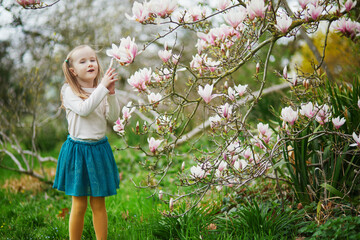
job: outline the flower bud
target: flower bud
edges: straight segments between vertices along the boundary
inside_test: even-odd
[[[184,171],[185,166],[185,162],[183,162],[181,166],[181,171]]]
[[[173,210],[174,201],[173,198],[170,198],[169,205],[170,211],[174,211]]]
[[[260,69],[260,65],[259,61],[256,65],[256,74],[258,74]]]
[[[297,86],[297,74],[294,72],[293,76],[292,81],[293,86]]]
[[[147,132],[148,126],[147,128],[147,123],[145,121],[143,127],[144,132]]]
[[[285,66],[283,70],[283,76],[286,80],[287,78],[287,66]]]
[[[225,160],[226,162],[227,158],[227,155],[225,151],[223,154],[224,161]]]
[[[139,134],[139,121],[137,121],[136,126],[136,134]]]
[[[24,7],[29,7],[34,6],[38,4],[40,4],[40,0],[17,0],[17,3],[23,7],[26,8]]]
[[[307,79],[303,81],[303,85],[307,90],[309,87],[310,83],[308,79]]]
[[[163,191],[161,189],[159,192],[159,199],[162,200],[163,198]]]

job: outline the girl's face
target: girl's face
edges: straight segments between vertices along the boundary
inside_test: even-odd
[[[71,57],[72,59],[72,67],[68,69],[75,75],[79,83],[82,87],[92,88],[94,80],[98,74],[99,68],[97,63],[97,59],[96,54],[94,50],[87,46],[77,50],[73,53]]]

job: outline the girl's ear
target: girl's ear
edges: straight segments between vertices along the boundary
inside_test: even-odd
[[[72,69],[71,66],[69,69],[72,74],[76,77],[77,75],[73,67]]]

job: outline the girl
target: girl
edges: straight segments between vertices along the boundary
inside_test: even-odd
[[[69,223],[70,240],[81,239],[84,223],[84,216],[87,208],[88,196],[90,196],[90,204],[93,215],[93,223],[97,239],[107,239],[107,214],[105,206],[105,196],[115,195],[119,184],[119,175],[112,151],[105,134],[107,120],[114,122],[118,118],[120,111],[115,95],[115,82],[118,80],[114,69],[109,68],[99,84],[100,66],[95,51],[87,45],[82,45],[73,49],[68,55],[63,65],[63,70],[65,77],[65,83],[61,90],[62,103],[66,111],[69,135],[62,147],[59,155],[55,179],[53,187],[72,196],[72,205]]]

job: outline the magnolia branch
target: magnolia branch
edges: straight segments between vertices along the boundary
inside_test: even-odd
[[[193,137],[210,126],[211,123],[210,120],[208,120],[203,123],[199,125],[189,132],[184,135],[177,141],[177,145],[179,145],[185,142]],[[278,85],[272,86],[263,90],[262,96],[266,95],[267,94],[283,90],[290,87],[289,83],[284,83]],[[243,105],[248,102],[253,100],[255,98],[251,95],[246,98],[238,100],[237,103],[239,105]],[[252,94],[257,95],[258,95],[259,91],[257,91]]]

